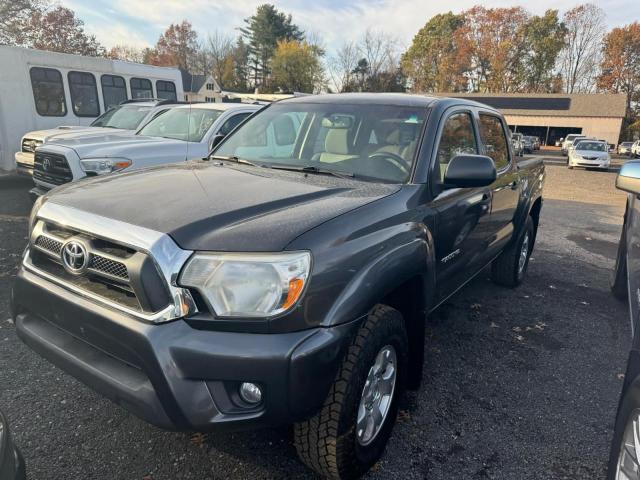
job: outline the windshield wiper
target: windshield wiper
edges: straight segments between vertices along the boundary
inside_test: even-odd
[[[240,158],[236,156],[223,156],[213,155],[209,157],[206,158],[209,159],[231,161],[239,164],[243,164],[258,167],[265,167],[265,165],[263,165],[257,164],[245,159]]]
[[[320,168],[316,166],[310,165],[298,167],[299,166],[277,165],[271,165],[271,168],[279,170],[284,170],[301,172],[306,173],[326,175],[330,175],[335,176],[341,178],[354,178],[355,174],[351,172],[345,172],[328,169]]]

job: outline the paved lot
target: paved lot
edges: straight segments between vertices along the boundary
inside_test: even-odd
[[[389,448],[369,478],[495,479],[591,479],[603,477],[617,401],[630,340],[626,306],[614,300],[608,290],[608,277],[613,264],[625,197],[613,189],[615,174],[549,166],[540,234],[525,284],[514,291],[494,286],[482,274],[429,319],[422,391],[408,394]],[[8,318],[9,286],[25,242],[28,210],[27,183],[0,177],[0,406],[11,421],[17,442],[25,454],[31,479],[138,479],[309,478],[309,473],[297,462],[287,429],[203,437],[164,432],[143,423],[39,358],[19,341]]]

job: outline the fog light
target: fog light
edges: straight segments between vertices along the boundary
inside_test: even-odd
[[[262,392],[260,388],[256,384],[245,382],[240,385],[239,392],[241,398],[246,402],[252,404],[256,404],[262,401]]]

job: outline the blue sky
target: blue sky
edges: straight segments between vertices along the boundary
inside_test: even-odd
[[[347,40],[355,40],[369,28],[387,33],[396,38],[402,47],[408,46],[418,29],[433,15],[451,10],[457,12],[478,4],[490,7],[501,7],[522,5],[534,14],[540,14],[549,8],[556,8],[563,12],[576,5],[579,1],[551,0],[537,0],[533,6],[531,2],[460,0],[450,0],[446,2],[427,0],[318,0],[309,1],[285,0],[274,4],[281,10],[292,14],[295,22],[308,32],[312,32],[321,39],[329,50],[333,50]],[[153,45],[168,25],[186,19],[192,23],[200,38],[204,40],[208,33],[219,32],[235,36],[244,19],[252,14],[257,6],[269,0],[60,0],[61,4],[70,8],[85,22],[86,30],[95,35],[107,48],[119,44],[128,44],[141,47]],[[614,27],[640,19],[640,0],[608,0],[594,2],[606,11],[608,26]]]

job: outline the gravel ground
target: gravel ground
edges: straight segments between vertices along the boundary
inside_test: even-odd
[[[429,318],[422,390],[407,395],[387,451],[368,478],[494,479],[602,479],[630,340],[626,306],[614,300],[608,290],[608,277],[613,265],[625,198],[613,188],[615,174],[547,166],[548,178],[538,241],[524,285],[514,291],[494,286],[483,273]],[[10,421],[16,440],[25,455],[30,479],[214,479],[309,478],[311,474],[298,463],[288,429],[206,436],[164,432],[143,423],[38,357],[18,340],[8,314],[9,287],[26,239],[29,182],[0,176],[0,404]]]

